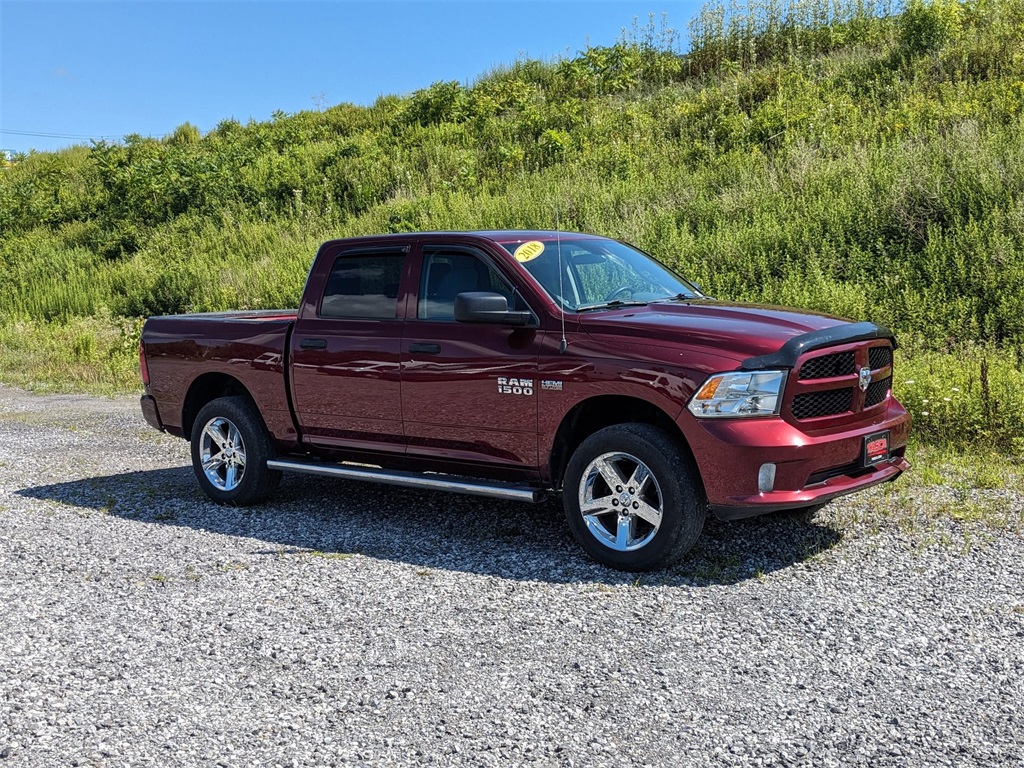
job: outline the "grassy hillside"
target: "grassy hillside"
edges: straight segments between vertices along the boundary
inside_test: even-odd
[[[6,278],[0,285],[0,379],[23,385],[110,389],[132,388],[137,318],[151,313],[295,305],[316,246],[326,237],[419,229],[535,227],[591,231],[635,242],[719,297],[801,306],[889,324],[903,342],[897,387],[916,414],[919,437],[936,444],[1024,454],[1024,162],[1024,0],[909,3],[764,0],[741,8],[709,6],[690,23],[691,49],[680,56],[671,31],[650,23],[608,48],[588,48],[574,58],[553,62],[523,61],[480,78],[473,86],[440,82],[406,97],[386,96],[369,108],[343,105],[244,124],[227,120],[205,136],[187,123],[162,141],[131,135],[121,142],[25,156],[0,175],[0,258]]]

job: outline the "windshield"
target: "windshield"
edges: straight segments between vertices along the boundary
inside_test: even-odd
[[[541,285],[550,296],[571,312],[614,306],[646,303],[677,298],[697,298],[702,296],[697,289],[642,252],[616,241],[592,239],[565,239],[558,241],[535,241],[504,243],[505,247]]]

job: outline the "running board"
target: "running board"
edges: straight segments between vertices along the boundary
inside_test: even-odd
[[[515,486],[498,482],[450,476],[417,473],[366,467],[316,463],[293,460],[272,459],[267,461],[267,467],[272,470],[287,471],[352,480],[373,482],[424,490],[437,490],[502,499],[537,503],[544,499],[545,494],[543,490],[526,486]]]

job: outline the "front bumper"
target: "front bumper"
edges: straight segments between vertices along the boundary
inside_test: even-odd
[[[874,466],[861,474],[836,476],[825,481],[815,487],[802,489],[798,491],[774,491],[735,499],[735,504],[712,504],[711,509],[720,520],[742,519],[776,511],[818,506],[841,496],[894,480],[911,467],[910,463],[901,456]]]
[[[910,425],[910,415],[893,399],[885,412],[867,422],[814,433],[805,432],[781,418],[713,420],[693,419],[683,426],[702,477],[709,505],[720,519],[737,519],[782,510],[809,507],[895,479],[911,466],[904,456]],[[860,465],[864,437],[888,429],[891,437],[889,459],[867,468]],[[775,479],[769,491],[758,487],[758,474],[763,464],[775,464]]]

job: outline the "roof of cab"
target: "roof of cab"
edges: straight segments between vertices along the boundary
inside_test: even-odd
[[[499,243],[506,243],[533,240],[538,240],[544,242],[554,241],[558,239],[599,239],[604,240],[609,238],[598,235],[572,232],[543,230],[487,230],[464,233],[480,235]]]
[[[432,231],[371,235],[334,239],[325,244],[369,242],[370,241],[406,240],[422,237],[438,238],[449,237],[455,238],[466,237],[478,237],[499,244],[505,244],[537,240],[543,242],[551,242],[560,239],[596,239],[605,240],[610,239],[599,235],[549,230],[473,230],[471,231]]]

